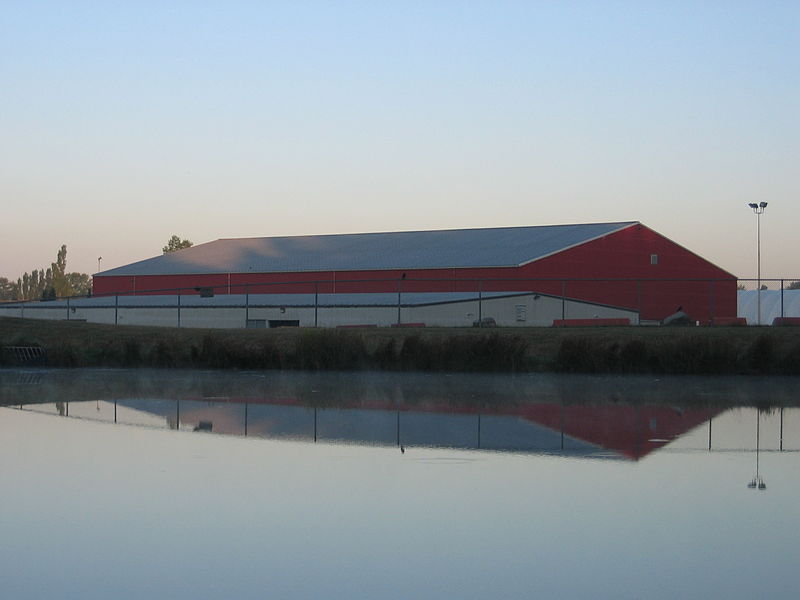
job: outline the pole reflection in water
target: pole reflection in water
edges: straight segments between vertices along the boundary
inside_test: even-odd
[[[760,436],[760,419],[761,413],[760,409],[756,409],[756,447],[755,451],[756,459],[756,470],[753,479],[749,482],[747,487],[750,489],[757,489],[762,491],[766,490],[767,487],[763,479],[760,474],[759,469]],[[782,438],[781,440],[781,450],[782,448]],[[781,411],[781,419],[782,417],[782,409]],[[782,430],[781,432],[781,439],[782,437]]]

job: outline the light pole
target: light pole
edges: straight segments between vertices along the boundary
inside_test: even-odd
[[[757,217],[757,299],[757,324],[761,326],[761,255],[760,232],[760,217],[769,203],[763,201],[757,204],[755,203],[749,203],[749,205],[753,210]]]
[[[101,263],[102,257],[98,257],[97,262],[98,260],[98,272],[100,272],[101,268]]]

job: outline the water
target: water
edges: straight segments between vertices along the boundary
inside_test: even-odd
[[[793,378],[630,378],[241,373],[148,371],[6,371],[0,374],[0,573],[7,598],[599,598],[794,598],[800,582],[798,548],[800,417]]]

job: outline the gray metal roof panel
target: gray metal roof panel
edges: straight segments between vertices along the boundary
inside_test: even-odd
[[[337,271],[487,267],[513,267],[553,254],[630,226],[637,222],[606,223],[450,230],[226,239],[221,239],[98,273],[103,276],[270,272]]]
[[[229,307],[241,307],[247,304],[252,307],[267,306],[319,307],[352,306],[397,306],[398,293],[345,293],[333,294],[322,293],[316,294],[248,294],[221,294],[208,298],[203,298],[197,295],[181,295],[179,305],[183,308],[210,307],[220,308]],[[77,309],[89,309],[94,307],[111,308],[117,306],[121,308],[140,307],[178,307],[178,296],[174,294],[158,294],[160,295],[118,296],[101,296],[89,298],[72,298],[69,305]],[[480,295],[476,292],[403,292],[400,297],[401,304],[405,306],[467,301],[477,301]],[[66,299],[55,301],[32,301],[25,304],[26,308],[46,308],[64,309],[68,306]],[[526,294],[518,291],[491,291],[480,294],[483,300]],[[20,304],[11,304],[3,307],[17,308]]]

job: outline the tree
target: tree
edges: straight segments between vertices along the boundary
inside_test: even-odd
[[[33,300],[41,298],[45,290],[49,284],[49,277],[50,271],[49,268],[46,275],[44,270],[34,270],[30,273],[24,273],[17,281],[14,287],[15,295],[15,300]]]
[[[56,261],[47,269],[34,270],[30,273],[25,273],[14,282],[10,282],[6,279],[0,277],[0,299],[9,300],[48,300],[75,295],[88,295],[91,290],[91,280],[88,274],[74,272],[66,273],[66,264],[67,248],[63,244],[57,254]]]
[[[17,291],[15,283],[10,281],[4,277],[0,277],[0,300],[16,300]]]
[[[55,291],[55,297],[63,297],[72,295],[72,289],[66,277],[66,258],[67,250],[66,245],[62,245],[57,254],[56,262],[51,263],[51,286]]]
[[[91,293],[92,285],[91,277],[85,273],[72,272],[65,275],[66,279],[71,291],[71,295],[88,295]]]
[[[163,247],[163,253],[165,254],[173,252],[193,246],[193,242],[187,239],[182,239],[176,235],[172,235],[168,242],[166,246]]]

